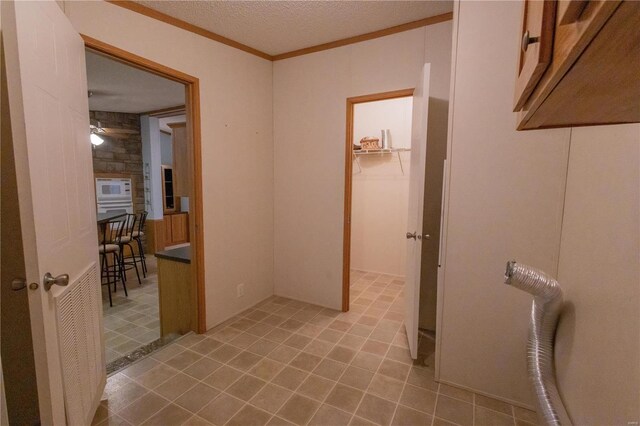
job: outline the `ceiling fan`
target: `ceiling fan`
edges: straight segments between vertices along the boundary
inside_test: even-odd
[[[112,128],[102,127],[101,122],[96,120],[91,120],[90,125],[90,133],[91,143],[94,145],[101,145],[104,141],[103,136],[105,136],[116,139],[125,139],[133,135],[139,134],[139,131],[131,129]]]
[[[139,134],[138,130],[127,129],[117,128],[110,128],[102,127],[101,122],[97,120],[90,120],[90,140],[92,144],[96,146],[101,145],[104,141],[103,136],[105,136],[116,139],[126,139],[132,135]],[[94,95],[94,91],[88,91],[88,97],[90,98]]]

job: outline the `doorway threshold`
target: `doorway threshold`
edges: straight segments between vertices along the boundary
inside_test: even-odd
[[[138,361],[146,357],[152,353],[183,337],[183,335],[173,333],[155,340],[128,353],[110,362],[106,366],[106,370],[107,376],[110,376]]]

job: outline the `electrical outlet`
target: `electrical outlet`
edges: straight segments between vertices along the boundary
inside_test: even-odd
[[[237,296],[238,298],[244,296],[245,291],[244,284],[242,283],[237,285]]]

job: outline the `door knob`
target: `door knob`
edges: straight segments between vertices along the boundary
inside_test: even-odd
[[[540,38],[538,37],[531,37],[529,31],[527,30],[523,35],[522,41],[521,44],[521,48],[523,53],[527,51],[529,45],[535,43],[539,42]]]
[[[425,234],[423,238],[426,239],[430,239],[430,234]]]
[[[412,239],[416,240],[417,237],[416,232],[411,233],[409,232],[406,233],[406,238],[408,239]]]
[[[52,286],[55,285],[63,286],[67,286],[69,282],[69,274],[64,274],[54,277],[47,271],[43,279],[43,284],[46,291],[49,291]]]

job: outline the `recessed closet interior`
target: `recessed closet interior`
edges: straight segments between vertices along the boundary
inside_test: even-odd
[[[406,253],[405,240],[409,186],[412,107],[413,101],[412,97],[399,98],[355,104],[353,121],[354,161],[352,184],[351,261],[351,267],[355,274],[363,273],[382,274],[402,278],[405,273]],[[362,145],[371,140],[376,145],[382,149],[365,149]]]

